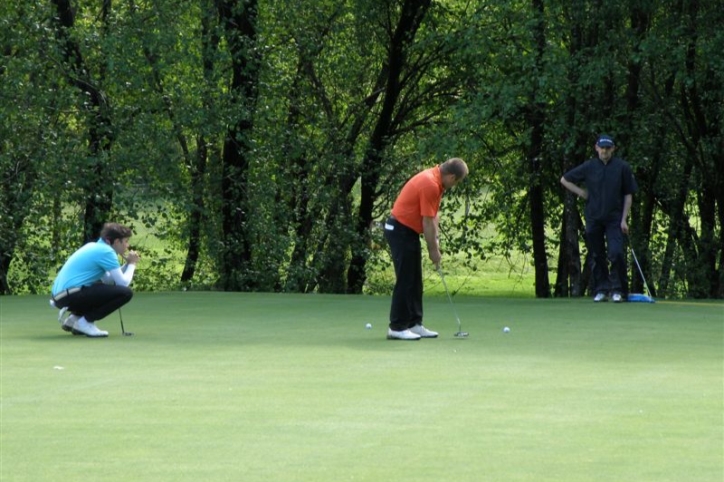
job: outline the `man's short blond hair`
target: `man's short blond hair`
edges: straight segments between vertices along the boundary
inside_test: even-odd
[[[466,163],[462,159],[458,158],[450,158],[441,165],[441,172],[443,175],[448,174],[453,174],[458,180],[463,178],[467,176],[469,172]]]

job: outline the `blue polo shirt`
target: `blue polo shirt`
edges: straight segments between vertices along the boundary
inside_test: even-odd
[[[89,286],[100,280],[106,272],[120,267],[118,256],[114,249],[100,238],[97,242],[87,243],[70,256],[59,272],[52,286],[52,292],[53,296],[64,290],[77,287]]]
[[[598,158],[592,158],[564,174],[564,178],[568,181],[579,185],[584,183],[588,193],[585,209],[585,218],[589,221],[613,221],[620,220],[623,212],[624,195],[633,194],[637,191],[638,187],[629,164],[617,157],[612,157],[606,165]]]

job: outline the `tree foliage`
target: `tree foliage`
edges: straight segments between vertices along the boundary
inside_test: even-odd
[[[158,1],[12,0],[0,5],[0,99],[0,293],[44,292],[65,257],[94,236],[104,220],[118,220],[163,240],[140,246],[152,267],[139,273],[139,289],[176,288],[351,293],[387,291],[375,275],[384,266],[386,249],[377,229],[404,181],[421,169],[458,155],[472,167],[469,179],[444,199],[443,221],[446,256],[457,254],[473,269],[488,255],[526,254],[535,266],[535,296],[582,296],[589,282],[579,204],[558,185],[561,174],[591,156],[597,132],[613,133],[623,155],[634,167],[640,190],[634,198],[631,239],[646,274],[660,296],[724,297],[724,129],[722,121],[724,98],[724,13],[717,2],[549,0],[474,2],[455,0],[279,0],[162,0]],[[641,291],[641,281],[634,271],[632,290]]]

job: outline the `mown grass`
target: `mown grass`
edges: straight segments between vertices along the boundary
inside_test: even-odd
[[[594,304],[587,300],[557,300],[456,296],[455,303],[469,339],[455,339],[455,320],[446,297],[426,295],[426,325],[441,332],[440,339],[403,343],[384,340],[389,297],[178,292],[138,294],[123,310],[125,326],[137,335],[122,338],[116,313],[98,324],[112,333],[108,339],[93,340],[62,333],[45,298],[34,296],[0,298],[0,353],[1,371],[0,478],[4,481],[270,481],[583,481],[722,481],[724,306],[720,303]]]

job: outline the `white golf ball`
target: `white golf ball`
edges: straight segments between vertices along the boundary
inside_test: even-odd
[[[372,328],[372,324],[371,323],[367,323],[365,326],[365,328],[369,330],[370,329]]]
[[[510,332],[510,328],[506,326],[503,328],[503,332],[505,333],[509,333]]]

